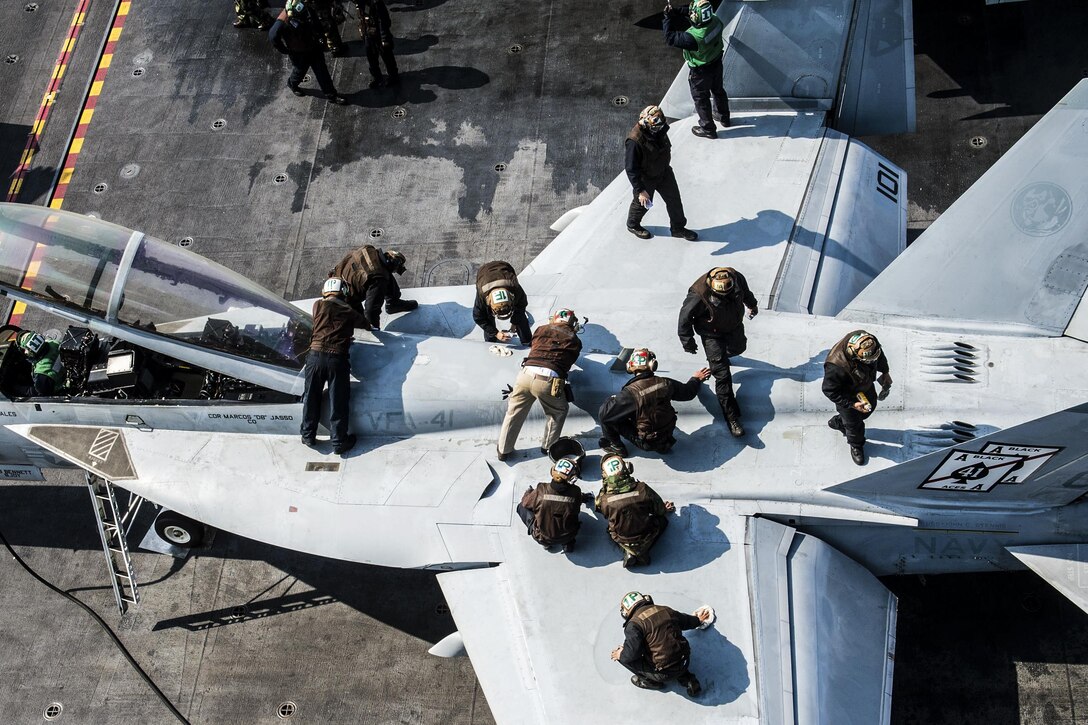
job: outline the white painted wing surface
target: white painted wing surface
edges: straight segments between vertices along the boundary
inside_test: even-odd
[[[623,570],[618,549],[608,540],[604,521],[584,513],[577,549],[569,555],[547,552],[516,527],[503,542],[505,563],[493,568],[443,573],[438,577],[494,716],[499,723],[623,723],[628,722],[739,723],[886,723],[889,712],[895,600],[871,574],[827,545],[774,522],[736,515],[726,502],[704,502],[683,506],[653,551],[653,564],[641,569]],[[662,693],[634,688],[627,670],[609,658],[611,650],[624,642],[618,603],[630,589],[652,594],[656,602],[690,613],[705,603],[713,607],[718,619],[711,628],[686,632],[692,651],[691,669],[703,683],[703,696],[691,699],[673,682]]]
[[[963,333],[967,331],[1046,336],[1065,334],[1088,284],[1088,186],[1084,172],[1088,149],[1088,80],[1081,81],[839,315],[844,319],[905,325]],[[1068,334],[1088,339],[1088,315],[1081,314],[1081,322]]]
[[[1007,547],[1009,552],[1084,611],[1088,613],[1088,545],[1082,543]]]

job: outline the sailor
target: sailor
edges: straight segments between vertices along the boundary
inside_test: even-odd
[[[419,306],[417,301],[402,299],[400,287],[394,275],[403,275],[406,269],[406,257],[396,250],[384,251],[371,245],[365,245],[352,251],[341,260],[329,275],[343,278],[352,288],[347,300],[356,310],[363,313],[373,329],[380,329],[380,315],[383,304],[386,313],[391,314],[414,310]]]
[[[305,95],[298,86],[311,68],[326,99],[337,104],[346,104],[347,100],[338,94],[325,61],[318,23],[307,5],[301,0],[287,0],[285,10],[281,12],[269,31],[269,40],[278,51],[288,56],[293,66],[287,84],[296,97]]]
[[[651,206],[655,192],[659,192],[666,205],[670,223],[671,235],[691,242],[699,238],[696,232],[686,228],[687,220],[685,216],[678,186],[671,165],[671,142],[667,136],[669,127],[659,106],[647,106],[640,114],[638,121],[625,138],[625,169],[633,190],[633,198],[628,211],[627,230],[641,239],[650,239],[653,235],[640,224]]]
[[[355,445],[357,436],[348,433],[350,413],[350,372],[349,351],[355,328],[370,329],[366,318],[351,307],[347,301],[350,291],[349,284],[337,277],[330,277],[324,282],[321,299],[315,301],[312,312],[314,321],[309,354],[306,359],[304,371],[305,387],[302,399],[302,420],[300,431],[303,443],[308,446],[315,445],[317,427],[320,421],[323,390],[327,382],[329,391],[331,440],[335,454],[345,453]]]
[[[730,125],[730,114],[727,97],[723,83],[723,24],[716,15],[710,0],[696,0],[689,6],[679,6],[665,5],[663,28],[666,45],[683,49],[683,56],[689,68],[689,87],[700,123],[691,129],[694,135],[705,138],[716,138],[715,119],[727,129]],[[710,106],[713,97],[713,114]]]
[[[540,484],[526,491],[516,509],[532,538],[549,550],[561,544],[565,553],[574,551],[576,537],[580,529],[579,512],[584,499],[580,488],[573,483],[577,480],[577,464],[569,458],[559,458],[551,468],[551,480]]]
[[[828,426],[843,433],[850,447],[851,457],[854,463],[860,466],[865,464],[865,420],[872,414],[878,400],[883,400],[888,396],[892,382],[888,362],[876,337],[863,330],[857,330],[848,334],[832,347],[824,363],[824,378],[821,391],[836,405],[837,414],[828,420]],[[880,382],[881,390],[878,395],[875,389],[874,382]]]
[[[272,25],[272,20],[263,10],[269,6],[267,0],[235,0],[234,7],[237,19],[233,22],[233,28],[256,28],[263,31],[268,29]]]
[[[497,448],[498,460],[505,461],[514,448],[515,442],[535,400],[539,400],[547,418],[540,450],[547,456],[548,449],[560,436],[569,408],[569,387],[565,381],[583,346],[577,334],[581,327],[573,310],[563,308],[554,313],[549,323],[538,327],[532,337],[530,349],[509,395],[508,408],[501,427]]]
[[[526,313],[527,305],[527,297],[520,285],[512,265],[504,261],[493,261],[482,264],[478,271],[476,281],[476,295],[472,313],[474,321],[483,331],[485,340],[489,342],[509,342],[512,338],[510,332],[497,330],[496,319],[510,321],[517,333],[521,344],[526,345],[530,344],[532,335]]]
[[[620,612],[624,622],[624,644],[614,649],[610,659],[617,661],[633,673],[631,681],[636,687],[661,690],[668,680],[674,679],[685,687],[689,696],[698,697],[702,690],[699,680],[688,670],[691,653],[690,644],[681,632],[702,627],[712,619],[710,607],[702,607],[694,614],[690,615],[679,612],[669,607],[655,604],[651,596],[632,590],[621,599]]]
[[[606,399],[599,411],[599,418],[603,434],[598,445],[607,452],[627,456],[628,452],[620,437],[629,439],[639,449],[668,454],[676,442],[673,434],[678,416],[670,401],[687,401],[695,398],[702,383],[710,377],[710,371],[707,367],[696,371],[686,383],[655,375],[658,365],[656,354],[648,349],[641,348],[633,351],[626,364],[626,371],[635,376],[625,384],[620,392]]]
[[[31,385],[26,387],[21,393],[26,396],[52,396],[63,385],[63,366],[59,356],[60,344],[54,340],[48,340],[37,332],[26,330],[19,333],[16,339],[17,346],[31,364]]]
[[[715,379],[715,391],[731,434],[735,437],[744,436],[744,430],[740,422],[741,411],[733,390],[729,358],[744,353],[747,343],[744,331],[744,314],[747,309],[749,319],[754,318],[758,312],[758,304],[743,275],[734,269],[727,267],[716,267],[696,280],[691,286],[681,308],[678,323],[678,335],[685,351],[694,355],[698,349],[693,332],[700,335],[712,375]]]
[[[321,37],[325,48],[331,52],[333,56],[342,56],[347,52],[340,33],[339,24],[344,21],[344,12],[337,0],[311,0]]]
[[[653,489],[633,477],[633,466],[618,455],[610,454],[602,459],[601,465],[603,485],[596,499],[596,507],[608,520],[608,531],[613,541],[624,551],[623,568],[651,564],[650,550],[668,524],[667,515],[676,511],[673,503],[662,499]]]
[[[360,32],[363,39],[372,80],[369,85],[370,88],[377,88],[385,85],[394,86],[399,84],[399,71],[393,50],[394,40],[391,30],[391,19],[384,0],[355,0],[360,20]],[[380,56],[385,65],[388,78],[383,77],[378,61]]]

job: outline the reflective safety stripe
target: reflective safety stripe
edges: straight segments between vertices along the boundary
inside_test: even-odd
[[[638,497],[640,494],[638,490],[616,495],[607,495],[606,498],[607,501],[612,503],[629,498]]]
[[[662,390],[663,388],[667,388],[668,384],[666,380],[661,380],[661,381],[647,388],[641,389],[636,392],[637,396],[643,399]]]
[[[507,279],[499,279],[484,284],[480,289],[480,294],[485,295],[491,291],[498,288],[508,288],[512,287],[512,282]]]
[[[551,494],[543,494],[541,497],[543,500],[564,503],[575,503],[575,498],[566,496],[562,496]]]

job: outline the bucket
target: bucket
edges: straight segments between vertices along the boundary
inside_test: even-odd
[[[579,472],[585,457],[585,452],[583,447],[576,439],[569,437],[561,437],[551,445],[548,451],[549,458],[554,462],[562,458],[568,458],[574,462]]]

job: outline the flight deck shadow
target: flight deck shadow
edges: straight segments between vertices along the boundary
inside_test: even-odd
[[[438,44],[439,40],[438,36],[431,34],[426,34],[416,38],[394,37],[394,53],[396,57],[421,54]],[[365,45],[361,38],[345,39],[345,52],[343,57],[356,58],[366,58]],[[384,60],[382,66],[384,73]]]
[[[651,565],[629,569],[631,575],[687,572],[697,569],[717,559],[731,548],[728,538],[718,527],[720,519],[698,504],[683,505],[676,513],[669,515],[669,524],[651,550]],[[572,564],[585,568],[595,568],[622,563],[624,551],[608,536],[608,520],[599,512],[587,514],[583,510],[576,550],[567,555]],[[600,484],[598,480],[591,491],[596,494]],[[590,481],[581,488],[586,493]]]
[[[713,626],[705,630],[694,630],[684,633],[691,646],[690,670],[699,678],[704,690],[701,696],[691,702],[709,707],[727,704],[734,701],[747,691],[751,683],[748,675],[746,658],[741,649]],[[669,688],[686,697],[682,688],[673,681]]]
[[[1067,665],[1088,665],[1088,615],[1032,572],[883,577],[880,581],[897,596],[896,646],[891,722],[943,725],[970,723],[1019,723],[1025,682],[1036,692],[1056,693],[1052,681],[1065,683],[1069,673],[1078,669]],[[1043,720],[1058,722],[1057,716]]]
[[[788,238],[794,223],[793,218],[776,209],[768,209],[758,212],[755,218],[742,218],[736,221],[714,227],[698,230],[700,236],[698,242],[723,243],[725,244],[712,252],[713,257],[767,247],[781,243]]]
[[[400,72],[400,82],[398,86],[362,90],[345,96],[351,104],[369,108],[379,108],[407,104],[421,105],[435,101],[439,96],[427,86],[436,86],[445,90],[457,91],[480,88],[490,83],[490,76],[475,68],[460,66],[437,66],[418,70]]]
[[[829,350],[822,350],[805,362],[787,369],[761,361],[751,361],[741,356],[732,357],[734,390],[741,408],[745,436],[740,439],[733,439],[727,429],[721,409],[713,389],[714,379],[710,378],[700,390],[698,399],[715,420],[690,434],[677,429],[674,435],[677,441],[671,453],[661,457],[665,464],[674,470],[684,472],[702,472],[716,469],[726,463],[747,447],[762,449],[765,445],[759,436],[763,429],[775,416],[775,409],[770,397],[774,382],[785,377],[803,382],[822,377],[822,364]],[[750,365],[747,369],[737,370],[737,365]]]

